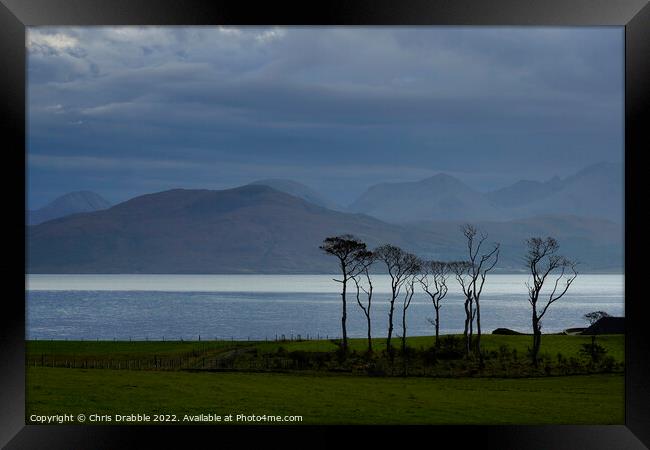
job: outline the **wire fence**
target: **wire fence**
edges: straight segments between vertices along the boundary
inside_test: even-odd
[[[322,334],[277,334],[273,336],[255,337],[248,336],[244,337],[209,336],[198,334],[184,336],[162,335],[157,337],[145,336],[113,337],[92,338],[76,337],[72,338],[64,337],[60,339],[46,338],[27,338],[28,341],[47,342],[69,341],[72,342],[201,342],[205,341],[210,342],[286,342],[306,341],[329,340],[339,340],[343,337],[336,335]],[[349,338],[364,338],[365,336],[349,336]]]

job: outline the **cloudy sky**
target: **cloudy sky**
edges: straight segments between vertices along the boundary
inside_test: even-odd
[[[564,176],[599,161],[621,162],[623,158],[624,104],[624,32],[622,27],[575,28],[345,27],[232,28],[228,27],[37,27],[28,29],[28,207],[37,208],[60,195],[75,190],[93,190],[115,203],[137,195],[179,187],[222,189],[265,178],[288,178],[310,185],[341,204],[348,204],[369,185],[380,182],[418,180],[444,171],[481,190],[499,188],[520,179],[545,180],[555,175]]]

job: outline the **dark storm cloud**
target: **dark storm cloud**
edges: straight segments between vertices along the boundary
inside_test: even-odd
[[[499,187],[522,177],[540,179],[576,170],[593,161],[621,161],[623,140],[623,31],[618,28],[273,28],[157,27],[94,28],[31,28],[28,35],[28,112],[29,194],[35,206],[71,189],[93,189],[115,201],[132,195],[175,187],[223,188],[262,178],[290,178],[310,184],[344,203],[369,184],[382,181],[418,179],[445,170],[480,188]]]

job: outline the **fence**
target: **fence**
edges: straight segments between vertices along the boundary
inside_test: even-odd
[[[67,350],[65,346],[57,347],[62,341],[31,341],[35,344],[51,343],[52,348],[41,351],[27,349],[26,365],[30,367],[74,368],[83,369],[148,370],[298,370],[304,368],[303,362],[290,359],[280,359],[263,355],[253,358],[240,357],[252,348],[247,344],[267,342],[277,344],[322,340],[320,335],[308,335],[304,337],[299,334],[291,335],[276,335],[273,339],[253,340],[218,339],[207,341],[197,334],[197,340],[183,340],[170,341],[163,338],[157,341],[112,340],[120,346],[108,355],[84,355],[83,349]],[[143,342],[202,343],[185,352],[171,350],[169,355],[164,352],[146,352],[146,346],[130,351],[130,344],[136,345]],[[99,342],[99,340],[75,340],[69,342]],[[325,339],[330,340],[329,335],[325,335]]]
[[[211,357],[189,358],[177,357],[173,358],[157,357],[142,359],[90,358],[68,358],[43,354],[38,357],[28,357],[27,365],[31,367],[67,368],[86,369],[140,370],[151,370],[174,371],[184,370],[199,371],[267,371],[290,370],[302,370],[310,368],[305,362],[287,358],[275,358],[269,357],[239,361],[233,358],[219,358]]]
[[[229,343],[256,342],[297,342],[301,341],[338,340],[343,338],[340,336],[326,334],[324,335],[312,335],[308,334],[304,336],[300,334],[277,334],[270,338],[266,336],[263,338],[246,336],[248,337],[242,338],[215,336],[206,340],[204,335],[197,334],[193,336],[175,336],[161,335],[160,337],[140,336],[130,336],[127,338],[85,338],[81,337],[56,339],[32,339],[28,338],[28,340],[42,342],[56,342],[60,341],[71,342],[216,342]],[[364,338],[367,336],[356,336],[348,335],[348,338]]]

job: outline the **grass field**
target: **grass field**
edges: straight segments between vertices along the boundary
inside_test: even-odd
[[[343,375],[302,375],[271,373],[203,373],[51,368],[27,368],[27,421],[32,414],[113,414],[175,414],[180,422],[185,414],[301,415],[304,424],[624,424],[624,376],[619,374],[513,379],[474,378],[449,379],[419,378],[378,378]]]
[[[329,340],[310,340],[308,341],[269,342],[223,341],[132,341],[27,341],[27,357],[37,358],[41,355],[55,355],[60,358],[103,358],[109,356],[114,359],[132,359],[152,356],[169,357],[191,353],[217,353],[234,348],[254,347],[264,352],[272,352],[282,347],[289,351],[303,350],[308,351],[333,351],[338,347]],[[582,344],[591,342],[590,336],[544,335],[542,339],[541,353],[555,358],[558,353],[568,356],[576,355]],[[502,335],[482,335],[482,346],[484,350],[498,350],[502,344],[516,350],[523,356],[532,343],[532,337],[523,335],[506,336]],[[597,337],[597,342],[608,350],[608,355],[620,362],[624,362],[624,335],[603,335]],[[407,344],[414,348],[425,348],[433,346],[436,338],[428,336],[407,338]],[[367,347],[366,339],[350,339],[350,350],[365,351]],[[373,339],[373,347],[375,351],[385,350],[386,346],[385,338]],[[394,346],[400,346],[400,339],[394,339]]]
[[[332,352],[338,348],[332,341],[314,341],[264,342],[220,341],[133,341],[27,341],[27,421],[31,415],[77,414],[175,414],[182,425],[183,415],[213,414],[218,415],[301,415],[303,424],[559,424],[615,424],[624,422],[624,379],[622,373],[542,377],[500,378],[486,374],[464,378],[398,377],[375,377],[327,372],[257,373],[245,372],[193,372],[179,369],[164,370],[148,365],[146,370],[127,370],[135,361],[166,360],[183,360],[185,368],[199,367],[199,361],[253,349],[261,355],[276,353],[281,346],[287,351]],[[560,352],[566,357],[577,356],[582,344],[592,342],[589,336],[546,335],[542,341],[542,353],[554,359]],[[482,339],[484,351],[498,350],[502,345],[515,350],[524,358],[531,341],[531,336],[484,335]],[[597,340],[618,363],[624,361],[624,335],[598,336]],[[50,361],[56,366],[74,361],[76,367],[83,361],[110,362],[109,368],[48,367]],[[407,344],[414,349],[429,348],[434,344],[434,337],[410,337]],[[351,339],[350,350],[365,352],[366,339]],[[385,339],[375,339],[373,348],[379,352],[385,349]]]

